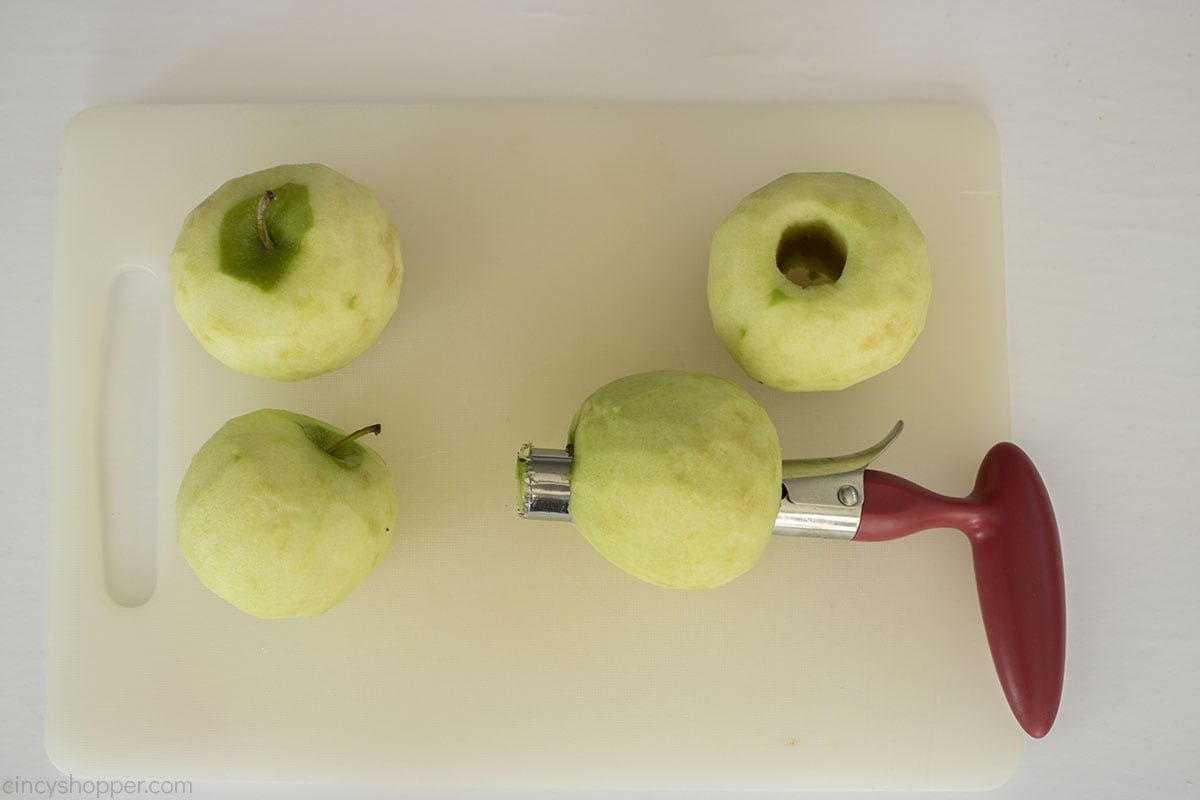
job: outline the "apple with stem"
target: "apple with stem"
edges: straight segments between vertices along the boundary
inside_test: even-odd
[[[396,488],[383,458],[358,440],[364,435],[381,433],[378,424],[347,433],[316,419],[284,410],[263,409],[229,420],[195,454],[180,486],[175,504],[178,547],[203,585],[245,613],[264,618],[300,617],[324,613],[365,581],[388,550],[396,524],[398,505]]]
[[[218,360],[239,372],[275,380],[299,380],[342,368],[373,344],[379,337],[396,309],[403,273],[398,232],[375,195],[364,186],[322,164],[295,164],[274,167],[227,181],[186,217],[168,263],[175,305],[183,321],[199,343]]]

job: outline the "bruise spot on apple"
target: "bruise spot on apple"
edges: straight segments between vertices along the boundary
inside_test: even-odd
[[[867,350],[876,349],[886,342],[900,340],[903,335],[905,327],[902,322],[893,317],[886,324],[883,328],[877,330],[863,340],[859,346],[861,350]]]
[[[789,300],[789,297],[787,293],[781,289],[776,288],[771,291],[768,299],[769,305],[774,306]]]
[[[743,482],[738,485],[737,494],[739,508],[746,509],[754,508],[759,499],[760,495],[759,487],[754,484]]]
[[[393,264],[392,268],[389,272],[386,284],[389,287],[395,282],[399,275],[399,270],[397,266]]]

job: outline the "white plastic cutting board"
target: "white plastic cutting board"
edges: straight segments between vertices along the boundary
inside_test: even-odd
[[[937,530],[885,545],[774,539],[756,569],[722,589],[687,593],[640,584],[599,557],[569,524],[523,521],[515,513],[514,456],[523,442],[562,447],[572,414],[589,391],[624,374],[662,368],[712,372],[739,381],[770,411],[788,457],[836,455],[871,445],[902,417],[906,432],[878,465],[941,492],[965,494],[984,451],[1009,433],[998,143],[991,124],[972,110],[948,107],[728,107],[472,105],[108,107],[83,113],[65,133],[55,285],[51,638],[48,670],[47,749],[62,770],[89,776],[337,781],[407,786],[806,788],[985,788],[1003,781],[1016,765],[1022,740],[994,675],[979,615],[968,548],[961,534]],[[744,377],[711,333],[704,293],[710,233],[742,196],[787,171],[852,171],[876,179],[906,203],[928,238],[935,287],[926,330],[900,367],[839,394],[789,395],[762,388]],[[225,179],[273,164],[320,160],[374,188],[400,230],[406,270],[398,311],[376,346],[339,373],[281,385],[236,374],[206,355],[173,312],[165,265],[182,217]],[[400,484],[401,513],[393,548],[361,590],[321,618],[263,622],[240,613],[202,588],[174,546],[173,497],[192,453],[228,418],[265,406],[290,408],[350,428],[381,421],[384,435],[373,440]]]

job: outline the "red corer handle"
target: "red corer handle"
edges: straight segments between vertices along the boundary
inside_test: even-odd
[[[1028,734],[1039,739],[1051,729],[1060,703],[1065,663],[1065,594],[1059,536],[1052,505],[1038,472],[1026,454],[1012,443],[996,444],[981,463],[974,490],[967,498],[951,498],[936,494],[900,477],[869,469],[865,471],[863,513],[855,541],[887,541],[932,528],[953,528],[963,531],[970,540],[984,626],[1000,681],[1016,718]]]

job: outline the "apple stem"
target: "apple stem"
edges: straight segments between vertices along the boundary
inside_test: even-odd
[[[366,426],[347,435],[329,447],[325,451],[331,454],[335,452],[344,445],[361,437],[369,433],[377,435],[381,433],[382,425],[377,423],[372,425]]]
[[[256,218],[258,235],[263,246],[266,250],[271,250],[275,246],[268,233],[266,226],[265,213],[268,204],[277,197],[271,190],[266,190],[258,204]]]

